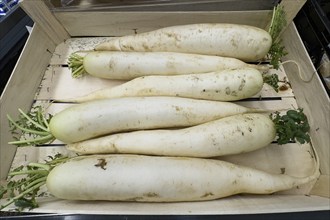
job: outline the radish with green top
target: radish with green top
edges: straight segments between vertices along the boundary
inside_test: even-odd
[[[20,182],[12,181],[11,187],[21,189],[18,193],[14,192],[9,200],[0,206],[0,210],[15,202],[18,205],[23,204],[18,202],[24,200],[24,207],[34,208],[38,205],[35,199],[39,188],[46,183],[48,192],[57,198],[69,200],[83,200],[92,201],[96,200],[117,201],[163,202],[201,201],[218,199],[241,193],[256,194],[269,194],[280,191],[287,190],[315,181],[319,176],[319,163],[317,157],[315,169],[308,177],[296,177],[283,174],[273,174],[247,167],[237,165],[219,160],[183,157],[166,157],[131,155],[92,155],[90,156],[80,156],[70,159],[58,157],[51,161],[41,165],[33,163],[28,166],[30,170],[21,168],[8,175],[13,176],[28,174],[27,178]],[[8,188],[3,189],[5,193]]]
[[[199,24],[194,24],[171,26],[144,33],[133,35],[120,37],[111,39],[106,42],[100,44],[95,47],[96,50],[123,51],[150,52],[162,51],[167,52],[177,52],[220,56],[236,58],[246,62],[258,61],[266,56],[272,44],[272,39],[269,33],[262,29],[252,26],[235,24],[213,23],[203,23]]]
[[[218,101],[233,101],[245,99],[253,96],[260,92],[264,83],[262,74],[257,69],[247,67],[245,68],[228,70],[224,70],[217,72],[170,76],[150,76],[140,77],[127,82],[115,87],[103,89],[93,92],[85,96],[67,99],[58,100],[56,101],[73,102],[83,102],[101,99],[111,98],[141,96],[171,96]]]
[[[212,200],[242,193],[263,194],[270,194],[278,191],[287,190],[314,180],[320,175],[317,169],[311,176],[300,178],[282,174],[276,175],[222,161],[208,159],[176,157],[139,156],[135,155],[93,155],[88,157],[77,158],[56,167],[51,171],[47,178],[47,190],[56,197],[63,199],[74,200],[101,200],[124,201],[163,202],[195,201]]]
[[[298,142],[302,144],[310,142],[310,137],[308,133],[310,128],[307,118],[301,109],[297,110],[288,110],[285,115],[278,112],[273,113],[268,117],[263,114],[257,113],[252,113],[238,114],[198,125],[182,129],[170,130],[158,129],[160,130],[147,130],[115,134],[70,144],[66,145],[67,149],[80,154],[97,154],[120,153],[174,156],[201,157],[211,157],[237,154],[253,151],[266,146],[275,141],[280,145],[292,142]]]
[[[169,52],[127,52],[105,51],[95,51],[89,52],[84,56],[81,56],[74,52],[69,58],[68,63],[69,67],[72,71],[72,76],[76,78],[86,73],[95,77],[109,79],[128,80],[143,76],[154,75],[178,75],[185,74],[204,73],[218,71],[226,69],[233,69],[245,67],[249,67],[264,70],[269,68],[265,65],[260,65],[248,64],[237,59],[226,57],[193,54]]]
[[[252,112],[264,112],[264,110],[248,108],[232,103],[174,97],[127,97],[123,98],[106,99],[78,104],[69,107],[54,115],[50,120],[49,124],[40,119],[40,113],[35,116],[38,121],[33,123],[32,129],[24,130],[28,133],[36,132],[34,133],[39,136],[35,141],[31,140],[23,140],[23,143],[43,143],[48,142],[55,137],[65,143],[72,143],[108,134],[127,131],[146,129],[186,127],[199,124],[237,114]],[[16,123],[9,117],[13,126],[22,129],[21,123]],[[11,144],[17,144],[22,143],[19,141],[15,141]],[[33,121],[31,118],[27,121]]]
[[[210,103],[196,100],[190,103],[205,105],[210,108],[204,115],[203,107],[194,107],[187,104],[189,100],[179,99],[177,101],[186,102],[184,106],[174,105],[175,111],[181,111],[178,116],[171,110],[160,111],[156,108],[146,111],[147,115],[141,111],[140,115],[136,112],[121,112],[123,116],[119,117],[119,112],[113,112],[100,123],[99,119],[102,114],[103,110],[86,111],[85,105],[76,105],[85,109],[71,109],[59,118],[55,116],[50,120],[58,124],[58,131],[51,133],[55,129],[50,129],[52,122],[48,125],[48,120],[42,115],[40,106],[33,114],[27,115],[21,111],[20,121],[15,122],[9,117],[11,123],[14,127],[12,132],[17,133],[14,128],[23,130],[23,132],[38,135],[33,139],[21,140],[9,142],[19,146],[49,143],[55,138],[64,139],[69,143],[65,146],[70,150],[82,154],[126,153],[156,155],[202,157],[211,157],[252,151],[265,146],[272,142],[275,138],[279,145],[296,141],[302,144],[311,140],[308,134],[310,128],[307,119],[301,110],[288,110],[284,116],[278,112],[272,113],[269,118],[262,114],[248,112],[258,112],[267,111],[241,107],[231,103]],[[85,138],[91,136],[101,136],[96,134],[101,130],[108,129],[105,133],[109,133],[118,127],[121,131],[128,126],[133,126],[136,119],[140,125],[133,128],[143,131],[124,132],[96,138]],[[177,129],[161,129],[168,126],[172,127],[184,124],[191,127]],[[145,123],[149,125],[158,125],[160,129],[144,130],[146,125],[140,123]],[[165,104],[157,105],[163,109],[167,108]],[[86,133],[79,128],[87,129],[91,133]],[[163,124],[162,120],[169,121]],[[49,134],[53,139],[48,139]],[[113,113],[115,117],[109,117]],[[83,141],[78,139],[90,139]],[[160,116],[155,118],[151,115]],[[125,118],[127,114],[132,115]]]

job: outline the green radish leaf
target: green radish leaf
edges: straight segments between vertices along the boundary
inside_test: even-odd
[[[280,115],[280,113],[278,112],[272,113],[270,116],[274,123],[277,134],[277,139],[278,144],[282,145],[291,142],[295,142],[295,141],[301,144],[308,143],[310,143],[311,139],[308,133],[310,129],[306,115],[304,114],[302,109],[297,109],[299,110],[288,110],[285,115]]]
[[[263,74],[263,79],[264,83],[266,83],[273,87],[273,88],[277,93],[279,89],[279,87],[278,82],[279,84],[279,79],[277,74],[270,74],[272,75],[267,74]]]

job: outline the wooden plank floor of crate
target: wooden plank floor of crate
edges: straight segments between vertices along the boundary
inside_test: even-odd
[[[63,103],[51,103],[51,100],[71,98],[81,96],[102,88],[120,85],[124,81],[108,80],[96,78],[87,75],[77,79],[72,78],[69,70],[67,66],[67,58],[73,52],[84,50],[90,50],[97,44],[106,40],[108,38],[102,37],[96,38],[72,38],[58,45],[51,59],[50,64],[44,75],[43,79],[38,92],[36,95],[34,105],[42,105],[48,113],[54,114],[69,106],[75,104]],[[302,145],[295,143],[280,146],[275,142],[264,148],[253,152],[237,155],[225,156],[216,158],[243,165],[252,167],[272,173],[285,173],[294,176],[304,177],[312,174],[316,167],[314,151],[311,145],[307,144]],[[262,91],[253,98],[246,100],[236,102],[244,106],[274,110],[279,110],[297,108],[297,104],[293,92],[291,88],[277,93],[267,85],[264,85]],[[18,148],[12,167],[16,167],[21,164],[25,164],[29,161],[43,161],[47,156],[59,153],[68,154],[63,143],[56,141],[47,146]],[[218,214],[222,211],[213,209],[222,206],[230,206],[230,200],[240,200],[240,204],[241,212],[249,213],[249,205],[246,199],[253,199],[257,198],[262,200],[264,196],[246,195],[240,195],[222,199],[219,204],[213,201],[204,202],[196,207],[189,203],[190,214],[203,210],[212,215],[212,209]],[[80,204],[82,208],[89,204],[86,202],[79,202],[67,201],[63,204],[54,198],[41,198],[41,201],[46,201],[41,207],[42,212],[47,212],[47,205],[52,203],[63,212],[69,212],[73,210],[84,214],[84,210],[79,209]],[[116,207],[116,212],[120,213],[121,208],[121,203],[94,202],[95,209],[88,208],[88,213],[93,213],[92,210],[96,213],[110,213],[117,214],[110,211],[103,211],[110,207]],[[277,193],[274,197],[281,195],[303,195],[308,193],[313,183],[304,186],[283,192]],[[167,214],[174,214],[178,212],[173,204],[156,204],[154,212],[160,214],[163,212]],[[124,210],[127,214],[142,210],[147,204],[135,204],[133,210]],[[280,80],[286,81],[286,75],[282,68],[279,70],[274,70],[279,76]],[[264,208],[263,212],[272,212],[271,205]],[[291,199],[293,203],[295,199],[301,199],[301,197],[292,197],[284,199]],[[231,213],[235,213],[234,209],[230,209]],[[315,207],[321,204],[315,203]],[[55,212],[50,208],[49,212]],[[185,206],[185,202],[180,204]],[[286,210],[283,206],[281,210]],[[38,212],[38,209],[33,210]]]

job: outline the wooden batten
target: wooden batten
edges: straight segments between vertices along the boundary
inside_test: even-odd
[[[62,25],[54,16],[50,11],[44,1],[40,0],[30,0],[28,1],[22,1],[21,0],[20,5],[33,21],[39,25],[40,27],[48,36],[55,44],[58,44],[70,37],[69,35]]]
[[[184,24],[201,23],[214,23],[218,22],[227,23],[234,23],[252,25],[257,27],[264,28],[268,25],[268,21],[271,19],[272,11],[244,11],[224,12],[222,11],[202,12],[125,12],[125,16],[123,16],[123,12],[97,12],[54,12],[55,17],[60,21],[71,36],[119,36],[145,32],[168,26]]]
[[[284,8],[286,15],[287,26],[290,25],[294,18],[306,2],[308,0],[284,0],[279,4]],[[285,28],[284,28],[282,32],[284,32]]]
[[[301,75],[299,72],[297,65],[293,63],[283,64],[292,86],[299,107],[303,108],[308,117],[309,122],[312,128],[310,131],[313,143],[320,157],[322,173],[329,175],[329,170],[330,168],[328,163],[330,138],[329,133],[330,127],[329,123],[330,107],[330,102],[329,97],[326,92],[319,77],[318,76],[307,52],[304,47],[302,47],[303,44],[293,23],[291,24],[285,33],[284,31],[282,38],[284,45],[289,53],[282,61],[290,60],[295,61],[300,67]]]
[[[191,12],[179,11],[135,11],[131,12],[93,11],[86,11],[54,12],[54,16],[63,26],[71,36],[119,36],[140,33],[149,31],[164,27],[176,25],[198,23],[218,23],[216,22],[227,23],[242,24],[254,26],[265,29],[268,29],[272,15],[272,10],[257,10],[255,11],[197,11]],[[286,17],[288,26],[298,12],[307,0],[284,0],[280,2],[286,12]],[[122,16],[124,12],[126,16]]]
[[[313,145],[320,159],[320,170],[322,175],[325,175],[318,181],[322,181],[320,183],[315,185],[315,187],[321,187],[326,191],[314,189],[314,192],[323,191],[323,195],[329,195],[329,187],[325,188],[324,186],[330,186],[329,177],[330,172],[329,161],[330,155],[329,148],[330,138],[329,134],[330,128],[330,122],[329,118],[330,112],[330,100],[314,67],[307,52],[303,46],[303,44],[293,23],[289,27],[282,35],[283,43],[289,53],[282,61],[287,61],[289,60],[294,61],[298,64],[292,63],[283,64],[290,81],[297,101],[298,107],[303,108],[306,115],[307,115],[311,128],[310,134],[311,136]],[[300,66],[300,74],[297,64]]]
[[[43,75],[49,63],[49,61],[56,46],[46,33],[42,30],[38,24],[35,24],[32,32],[28,39],[26,44],[13,71],[8,83],[2,94],[0,101],[0,119],[1,123],[0,130],[1,137],[0,148],[0,153],[1,169],[0,178],[5,179],[15,154],[16,149],[15,146],[7,144],[10,141],[12,141],[12,136],[9,130],[9,126],[7,118],[7,114],[10,114],[14,119],[18,114],[18,108],[21,108],[26,111],[31,108],[35,95]]]

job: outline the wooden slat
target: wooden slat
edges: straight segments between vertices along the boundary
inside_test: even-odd
[[[122,84],[122,81],[110,80],[102,79],[87,75],[80,78],[72,78],[70,70],[66,67],[54,66],[50,66],[45,73],[43,81],[42,81],[40,90],[37,98],[42,100],[57,99],[64,99],[72,97],[77,97],[89,94],[89,93],[103,88],[107,88]]]
[[[44,32],[47,33],[49,39],[50,39],[56,44],[58,44],[62,42],[66,39],[70,37],[69,35],[62,25],[54,16],[49,10],[47,6],[44,1],[40,0],[25,0],[20,2],[20,5],[23,9],[35,23],[37,23]]]
[[[234,23],[250,25],[262,28],[266,27],[271,18],[272,11],[218,11],[196,12],[186,12],[182,11],[178,12],[165,12],[161,11],[153,12],[124,12],[124,17],[122,12],[53,12],[56,17],[65,28],[71,36],[121,36],[149,31],[163,27],[175,25],[198,23],[214,23],[218,22],[223,23]]]
[[[55,50],[55,45],[37,24],[33,28],[32,35],[30,35],[17,64],[14,69],[12,74],[0,99],[0,122],[1,120],[0,133],[1,137],[0,144],[0,154],[1,168],[0,179],[6,178],[9,168],[14,157],[16,148],[7,144],[8,141],[11,140],[11,135],[9,131],[8,122],[6,115],[9,112],[14,118],[17,114],[17,108],[21,108],[24,110],[30,109],[38,87],[54,50]]]
[[[284,8],[286,15],[287,26],[283,28],[282,32],[291,24],[293,20],[301,9],[306,2],[308,0],[282,0],[280,4]]]
[[[239,195],[213,201],[197,202],[167,203],[141,203],[119,202],[105,202],[100,201],[96,202],[80,201],[66,201],[45,199],[40,208],[32,211],[46,213],[51,213],[55,211],[63,213],[94,214],[144,215],[219,215],[271,213],[279,213],[312,211],[329,210],[329,199],[313,196],[312,197],[297,195],[273,195],[269,196],[253,195]]]
[[[64,41],[57,46],[53,56],[50,62],[51,65],[56,65],[67,64],[67,60],[70,55],[75,52],[80,51],[84,51],[93,50],[96,45],[111,39],[111,37],[86,37],[82,38],[70,38]]]
[[[303,46],[303,44],[293,23],[291,24],[287,30],[283,34],[283,43],[289,52],[289,53],[284,60],[295,60],[300,66],[302,78],[305,80],[310,79],[313,74],[314,76],[310,82],[304,82],[300,76],[296,64],[285,64],[284,67],[293,89],[299,107],[303,108],[305,113],[308,117],[311,128],[310,134],[311,136],[313,145],[320,156],[321,166],[321,172],[326,175],[329,175],[330,171],[329,163],[330,153],[329,149],[330,137],[329,133],[330,129],[330,100],[319,77],[315,72],[316,71],[307,52]]]
[[[329,210],[329,199],[315,196],[287,195],[238,195],[213,201],[195,202],[165,203],[142,203],[130,202],[84,201],[65,201],[54,198],[41,198],[37,200],[41,206],[28,212],[34,213],[85,214],[116,215],[156,215],[215,215],[219,215],[219,219],[223,215],[257,214],[266,213],[282,213],[301,212],[312,211]],[[11,206],[7,209],[14,208],[15,207]]]

